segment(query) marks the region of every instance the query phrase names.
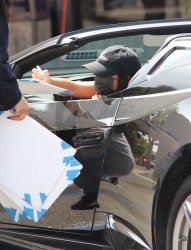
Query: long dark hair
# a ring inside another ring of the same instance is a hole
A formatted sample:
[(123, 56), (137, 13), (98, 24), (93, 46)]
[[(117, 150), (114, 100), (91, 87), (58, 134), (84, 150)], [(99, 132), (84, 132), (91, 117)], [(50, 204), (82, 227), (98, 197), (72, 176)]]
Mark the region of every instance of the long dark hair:
[(9, 22), (11, 17), (10, 13), (11, 1), (12, 0), (5, 0), (5, 8), (8, 22)]

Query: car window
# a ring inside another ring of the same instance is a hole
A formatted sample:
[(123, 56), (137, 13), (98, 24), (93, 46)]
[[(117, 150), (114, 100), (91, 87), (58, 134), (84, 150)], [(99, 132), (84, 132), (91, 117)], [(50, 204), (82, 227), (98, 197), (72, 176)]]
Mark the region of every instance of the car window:
[(139, 73), (137, 77), (140, 77), (138, 81), (134, 81), (136, 78), (136, 75), (126, 90), (124, 90), (123, 95), (125, 97), (143, 95), (153, 94), (184, 89), (191, 88), (190, 78), (189, 73), (190, 75), (191, 55), (191, 51), (187, 48), (185, 42), (185, 47), (181, 46), (174, 47), (169, 49), (151, 68), (147, 73), (147, 70), (143, 71), (146, 77), (140, 74)]
[[(106, 39), (95, 41), (90, 42), (87, 44), (65, 55), (61, 55), (53, 60), (47, 61), (45, 64), (41, 65), (42, 69), (48, 69), (51, 76), (66, 77), (73, 77), (79, 74), (83, 74), (91, 73), (85, 68), (81, 68), (82, 65), (96, 60), (103, 50), (109, 46), (115, 45), (125, 45), (133, 49), (138, 55), (140, 59), (142, 66), (153, 56), (163, 43), (167, 35), (150, 36), (148, 33), (144, 35), (136, 35)], [(31, 71), (27, 73), (22, 77), (27, 78), (31, 76)]]

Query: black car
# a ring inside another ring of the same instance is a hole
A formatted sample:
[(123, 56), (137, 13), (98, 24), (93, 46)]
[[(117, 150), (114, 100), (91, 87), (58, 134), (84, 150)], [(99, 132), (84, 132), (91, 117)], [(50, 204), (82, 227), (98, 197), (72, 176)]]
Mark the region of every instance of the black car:
[[(174, 19), (110, 25), (81, 30), (61, 35), (39, 44), (10, 58), (10, 63), (18, 79), (31, 77), (31, 69), (37, 65), (50, 70), (51, 75), (79, 81), (94, 81), (94, 76), (80, 65), (95, 60), (106, 47), (116, 44), (126, 45), (134, 50), (139, 56), (142, 67), (131, 80), (127, 89), (99, 100), (87, 99), (62, 98), (58, 95), (38, 96), (24, 95), (30, 101), (32, 109), (29, 115), (77, 150), (77, 158), (83, 166), (82, 172), (72, 185), (63, 192), (39, 222), (35, 222), (25, 219), (18, 223), (14, 223), (1, 207), (0, 217), (0, 241), (1, 249), (103, 249), (137, 249), (174, 250), (191, 249), (191, 117), (190, 112), (191, 98), (191, 20)], [(120, 158), (112, 153), (113, 142), (119, 138), (123, 136), (130, 146), (136, 165), (133, 169), (127, 164), (120, 164)], [(84, 190), (89, 190), (87, 195), (81, 195)], [(83, 109), (83, 116), (76, 115)], [(154, 168), (149, 167), (154, 160)]]

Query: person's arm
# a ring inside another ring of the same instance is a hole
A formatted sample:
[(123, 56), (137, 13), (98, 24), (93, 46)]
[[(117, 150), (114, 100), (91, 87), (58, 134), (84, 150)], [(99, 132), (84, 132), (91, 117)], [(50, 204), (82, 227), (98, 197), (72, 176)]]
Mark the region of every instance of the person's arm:
[(10, 117), (11, 120), (14, 115), (14, 120), (22, 120), (29, 112), (30, 108), (28, 104), (24, 98), (23, 98), (18, 86), (17, 80), (13, 73), (10, 65), (8, 62), (8, 51), (7, 53), (8, 45), (8, 24), (5, 9), (5, 0), (1, 0), (0, 3), (0, 22), (1, 26), (0, 31), (0, 110), (3, 111), (8, 110), (12, 108), (14, 108), (13, 116)]
[(54, 78), (50, 77), (49, 72), (48, 70), (44, 70), (43, 72), (45, 75), (45, 77), (43, 77), (41, 73), (38, 69), (34, 68), (33, 67), (32, 73), (33, 71), (32, 78), (38, 80), (40, 80), (39, 81), (48, 83), (52, 85), (66, 89), (67, 89), (73, 92), (73, 97), (84, 98), (92, 98), (93, 95), (95, 95), (94, 84), (94, 82), (81, 82), (73, 81), (63, 78)]
[(18, 87), (18, 84), (13, 74), (10, 66), (8, 63), (8, 54), (7, 50), (8, 44), (8, 25), (5, 10), (5, 1), (3, 0), (4, 1), (0, 1), (0, 22), (1, 26), (0, 31), (0, 109), (3, 110), (7, 110), (14, 107), (21, 99), (21, 93)]

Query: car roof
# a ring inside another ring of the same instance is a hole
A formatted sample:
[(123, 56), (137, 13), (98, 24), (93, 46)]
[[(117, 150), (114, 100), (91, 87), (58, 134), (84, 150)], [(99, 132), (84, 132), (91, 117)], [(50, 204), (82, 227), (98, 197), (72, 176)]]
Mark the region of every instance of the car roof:
[(83, 44), (84, 40), (91, 39), (95, 37), (107, 36), (115, 34), (116, 32), (120, 35), (129, 32), (133, 34), (138, 32), (143, 33), (152, 30), (160, 32), (160, 30), (166, 28), (166, 29), (171, 28), (177, 27), (176, 28), (180, 26), (181, 28), (191, 26), (191, 19), (167, 19), (162, 20), (146, 21), (132, 22), (115, 24), (105, 25), (83, 29), (66, 33), (49, 39), (39, 43), (24, 50), (10, 57), (10, 62), (15, 62), (20, 59), (44, 49), (46, 49), (57, 46), (61, 46), (65, 44), (71, 44), (72, 51), (81, 44)]

